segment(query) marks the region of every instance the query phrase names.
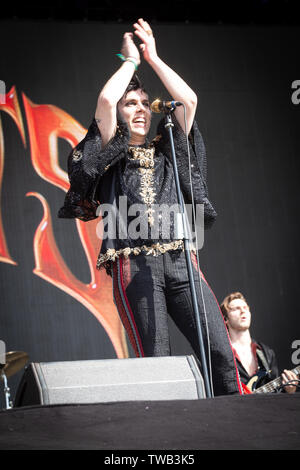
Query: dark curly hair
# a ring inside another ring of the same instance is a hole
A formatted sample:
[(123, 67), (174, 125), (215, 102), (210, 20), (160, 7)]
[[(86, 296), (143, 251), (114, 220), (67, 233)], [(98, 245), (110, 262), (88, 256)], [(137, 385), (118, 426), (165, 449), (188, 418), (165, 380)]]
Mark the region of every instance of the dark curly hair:
[(121, 99), (125, 98), (129, 92), (135, 90), (139, 89), (143, 91), (144, 93), (148, 94), (144, 86), (139, 78), (137, 74), (134, 74), (122, 97)]

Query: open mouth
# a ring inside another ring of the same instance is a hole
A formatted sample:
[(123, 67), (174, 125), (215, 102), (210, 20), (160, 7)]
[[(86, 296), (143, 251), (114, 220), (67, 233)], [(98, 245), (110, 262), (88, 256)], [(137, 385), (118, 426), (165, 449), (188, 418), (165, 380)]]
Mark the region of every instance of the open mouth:
[(140, 117), (135, 119), (134, 118), (133, 123), (136, 125), (143, 127), (146, 125), (146, 120), (143, 118)]

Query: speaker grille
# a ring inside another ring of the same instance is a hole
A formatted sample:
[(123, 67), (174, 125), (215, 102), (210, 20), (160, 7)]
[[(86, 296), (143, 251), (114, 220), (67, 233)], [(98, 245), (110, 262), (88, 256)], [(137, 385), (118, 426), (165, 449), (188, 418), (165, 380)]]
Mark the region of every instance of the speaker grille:
[(96, 361), (77, 361), (38, 363), (31, 363), (25, 372), (16, 395), (15, 406), (21, 406), (39, 404), (59, 404), (113, 402), (118, 401), (196, 399), (205, 397), (203, 380), (193, 356), (175, 356), (171, 357), (140, 358), (124, 359), (112, 359)]

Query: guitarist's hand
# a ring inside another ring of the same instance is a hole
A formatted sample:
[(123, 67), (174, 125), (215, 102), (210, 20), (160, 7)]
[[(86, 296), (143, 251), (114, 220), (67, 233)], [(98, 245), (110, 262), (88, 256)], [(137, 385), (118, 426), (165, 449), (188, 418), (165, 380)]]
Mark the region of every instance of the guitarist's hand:
[(282, 374), (281, 375), (282, 384), (284, 385), (284, 384), (295, 381), (294, 383), (295, 385), (292, 384), (290, 385), (285, 386), (284, 389), (287, 393), (291, 394), (296, 392), (298, 381), (297, 375), (293, 372), (289, 370), (284, 370)]

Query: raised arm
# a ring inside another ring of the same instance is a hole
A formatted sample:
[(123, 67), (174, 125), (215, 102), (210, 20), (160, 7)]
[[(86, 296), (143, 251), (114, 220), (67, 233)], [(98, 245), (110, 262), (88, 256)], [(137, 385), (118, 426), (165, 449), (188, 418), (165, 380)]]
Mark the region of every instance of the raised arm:
[(122, 97), (135, 71), (135, 64), (139, 66), (140, 60), (140, 54), (133, 40), (133, 33), (124, 33), (121, 52), (125, 58), (130, 59), (125, 61), (124, 61), (120, 67), (113, 75), (104, 86), (99, 95), (95, 114), (95, 118), (101, 134), (103, 146), (105, 146), (111, 139), (115, 135), (117, 123), (117, 103)]
[[(197, 96), (194, 92), (180, 76), (166, 64), (163, 60), (158, 57), (155, 40), (151, 29), (148, 23), (142, 19), (139, 19), (134, 25), (136, 35), (142, 42), (140, 45), (144, 58), (156, 73), (164, 85), (171, 97), (176, 101), (180, 101), (184, 103), (186, 107), (187, 127), (187, 134), (189, 133), (192, 126), (197, 106)], [(182, 129), (185, 130), (184, 111), (182, 107), (178, 107), (174, 112), (179, 123)]]

